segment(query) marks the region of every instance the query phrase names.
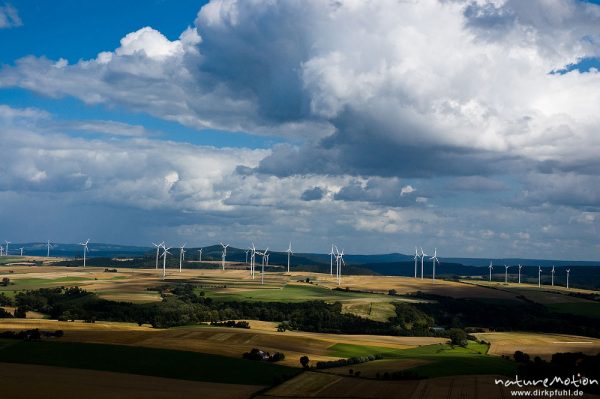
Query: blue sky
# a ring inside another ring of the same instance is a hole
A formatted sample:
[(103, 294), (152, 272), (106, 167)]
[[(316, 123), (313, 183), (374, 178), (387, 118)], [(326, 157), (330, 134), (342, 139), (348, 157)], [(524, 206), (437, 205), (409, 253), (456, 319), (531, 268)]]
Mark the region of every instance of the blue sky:
[(229, 239), (234, 246), (261, 245), (285, 249), (291, 239), (300, 251), (326, 251), (332, 241), (350, 253), (411, 252), (415, 246), (437, 247), (442, 256), (518, 257), (600, 259), (597, 230), (600, 226), (600, 175), (597, 104), (600, 100), (600, 8), (597, 1), (423, 1), (419, 5), (389, 1), (356, 4), (321, 1), (259, 1), (215, 0), (209, 3), (185, 0), (76, 2), (0, 1), (0, 152), (0, 240), (74, 242), (88, 236), (94, 241), (145, 244), (155, 240), (203, 245)]
[[(101, 51), (118, 47), (120, 39), (128, 33), (150, 25), (170, 39), (176, 39), (185, 27), (193, 25), (196, 13), (207, 2), (183, 0), (159, 0), (146, 2), (132, 1), (128, 2), (118, 1), (95, 2), (67, 1), (54, 3), (21, 1), (7, 3), (18, 9), (20, 18), (28, 22), (16, 29), (0, 29), (1, 48), (0, 62), (4, 64), (13, 63), (20, 58), (33, 55), (56, 59), (64, 58), (73, 64), (81, 59), (92, 59)], [(107, 119), (153, 127), (158, 132), (168, 131), (170, 140), (189, 142), (202, 145), (266, 148), (282, 141), (276, 137), (257, 137), (240, 132), (218, 131), (202, 128), (202, 135), (197, 134), (199, 129), (190, 129), (178, 124), (155, 118), (141, 112), (122, 112), (118, 109), (87, 106), (71, 98), (49, 99), (26, 90), (15, 88), (0, 91), (0, 101), (18, 106), (43, 108), (64, 119)], [(125, 9), (126, 13), (115, 11)]]

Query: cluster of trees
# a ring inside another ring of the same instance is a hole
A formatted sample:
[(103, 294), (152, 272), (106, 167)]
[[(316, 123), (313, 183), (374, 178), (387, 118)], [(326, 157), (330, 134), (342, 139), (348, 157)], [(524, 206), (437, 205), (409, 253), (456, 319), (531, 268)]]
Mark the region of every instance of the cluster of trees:
[(573, 334), (594, 337), (600, 337), (600, 319), (592, 318), (578, 315), (552, 312), (545, 306), (530, 301), (522, 300), (487, 301), (483, 299), (471, 298), (454, 298), (422, 293), (416, 293), (417, 297), (429, 300), (429, 302), (412, 305), (435, 320), (437, 325), (461, 328), (476, 326), (484, 327), (499, 331), (523, 330), (528, 331), (538, 331)]
[(0, 333), (0, 339), (14, 339), (30, 341), (35, 340), (39, 340), (43, 337), (54, 337), (58, 338), (62, 337), (65, 333), (61, 330), (51, 331), (44, 331), (37, 329), (33, 329), (29, 330), (24, 330), (17, 332), (11, 331), (7, 331)]
[(216, 321), (212, 321), (209, 325), (216, 326), (226, 327), (237, 328), (249, 329), (251, 328), (249, 322), (245, 321), (239, 321), (229, 320), (227, 321), (220, 322)]
[[(404, 325), (396, 325), (391, 322), (385, 323), (362, 318), (351, 314), (343, 314), (340, 303), (329, 304), (321, 301), (294, 303), (268, 302), (218, 302), (205, 297), (202, 292), (197, 293), (193, 286), (185, 284), (171, 288), (163, 293), (163, 299), (160, 303), (138, 304), (105, 300), (76, 287), (68, 288), (49, 288), (20, 292), (15, 296), (15, 304), (20, 315), (32, 310), (48, 314), (52, 319), (93, 321), (98, 320), (134, 322), (140, 324), (150, 324), (155, 327), (163, 328), (205, 322), (214, 322), (245, 319), (285, 322), (288, 329), (316, 332), (397, 335), (413, 335), (421, 332), (421, 328), (432, 321), (410, 320), (410, 311), (400, 305), (401, 311), (397, 322), (404, 321)], [(422, 312), (416, 311), (420, 319), (426, 317)]]
[(468, 345), (468, 338), (476, 338), (472, 336), (471, 337), (463, 330), (459, 328), (452, 328), (447, 331), (447, 336), (450, 340), (451, 345), (465, 347)]
[(257, 348), (253, 348), (250, 352), (246, 352), (241, 356), (245, 359), (250, 360), (260, 361), (277, 362), (285, 359), (285, 355), (280, 352), (276, 352), (273, 354), (261, 350)]
[(383, 359), (383, 356), (379, 354), (364, 356), (357, 357), (353, 357), (346, 359), (341, 359), (330, 361), (320, 361), (316, 363), (316, 368), (320, 369), (344, 366), (358, 364), (368, 362), (370, 361)]
[(10, 297), (6, 296), (4, 293), (0, 292), (0, 306), (12, 306), (14, 302), (13, 301)]
[(3, 277), (1, 283), (1, 285), (6, 287), (7, 286), (10, 284), (10, 278), (6, 277)]

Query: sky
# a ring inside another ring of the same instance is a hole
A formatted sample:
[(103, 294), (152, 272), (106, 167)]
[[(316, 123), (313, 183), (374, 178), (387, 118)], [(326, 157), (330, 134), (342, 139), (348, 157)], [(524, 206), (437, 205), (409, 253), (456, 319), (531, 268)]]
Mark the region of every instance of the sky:
[(203, 246), (223, 241), (240, 248), (255, 245), (285, 251), (290, 241), (297, 252), (328, 252), (332, 243), (350, 253), (414, 252), (415, 245), (447, 257), (517, 257), (574, 260), (600, 260), (600, 6), (596, 0), (442, 0), (398, 1), (260, 0), (38, 1), (0, 0), (0, 241), (99, 242), (144, 245), (163, 240), (172, 245)]

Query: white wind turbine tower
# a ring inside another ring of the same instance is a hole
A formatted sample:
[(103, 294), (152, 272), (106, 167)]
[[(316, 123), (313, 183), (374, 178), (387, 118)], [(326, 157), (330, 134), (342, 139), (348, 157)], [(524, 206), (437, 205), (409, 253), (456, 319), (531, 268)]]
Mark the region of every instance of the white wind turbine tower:
[(551, 272), (551, 285), (553, 288), (554, 284), (554, 279), (555, 271), (555, 267), (553, 264)]
[(289, 244), (288, 250), (286, 251), (288, 255), (287, 270), (288, 273), (290, 273), (290, 260), (291, 256), (293, 253), (291, 245), (291, 241)]
[(257, 251), (256, 250), (254, 243), (252, 243), (252, 248), (250, 249), (251, 253), (250, 260), (250, 266), (251, 275), (254, 280), (255, 276), (255, 259)]
[(163, 261), (163, 281), (166, 277), (166, 262), (167, 254), (171, 255), (171, 253), (167, 251), (172, 248), (169, 247), (168, 249), (165, 244), (163, 247), (163, 255), (162, 253)]
[(88, 248), (88, 244), (90, 240), (91, 239), (88, 239), (83, 243), (78, 244), (83, 246), (83, 266), (85, 269), (86, 265), (86, 254), (89, 250)]
[(47, 243), (47, 256), (49, 259), (50, 255), (50, 250), (52, 246), (50, 242), (50, 240), (48, 240)]
[(492, 261), (490, 261), (489, 270), (489, 280), (491, 283), (492, 279), (492, 274), (493, 266)]
[(334, 249), (334, 245), (332, 244), (331, 250), (329, 254), (330, 256), (330, 276), (334, 275), (333, 274), (333, 265)]
[(197, 251), (199, 254), (199, 262), (203, 261), (202, 260), (202, 253), (203, 249), (201, 248), (198, 250)]
[(439, 265), (440, 263), (437, 257), (437, 250), (435, 247), (433, 257), (430, 258), (431, 261), (432, 259), (433, 267), (433, 275), (432, 280), (435, 280), (435, 269), (436, 261)]
[(248, 254), (250, 251), (248, 248), (245, 252), (245, 264), (248, 264)]
[(8, 256), (9, 254), (9, 244), (12, 242), (6, 241), (5, 242), (5, 256)]
[(337, 254), (336, 256), (337, 274), (337, 281), (338, 287), (341, 283), (342, 265), (342, 264), (346, 265), (343, 259), (344, 251), (343, 248), (340, 254), (340, 251), (339, 253), (336, 246), (336, 250)]
[(504, 264), (505, 268), (505, 283), (506, 285), (508, 281), (507, 279), (509, 266), (505, 265)]
[(540, 265), (538, 268), (538, 287), (541, 287), (541, 277), (542, 269)]
[(18, 249), (20, 250), (20, 256), (22, 257), (23, 256), (23, 252), (24, 248), (22, 247)]
[(261, 255), (262, 255), (261, 270), (261, 285), (265, 284), (264, 283), (264, 273), (265, 261), (267, 256), (268, 250), (268, 246), (265, 251), (266, 252), (258, 252), (260, 256)]
[(160, 250), (164, 245), (164, 241), (159, 244), (153, 243), (152, 243), (156, 248), (156, 256), (155, 267), (156, 271), (158, 269), (159, 255)]
[(417, 277), (417, 264), (419, 257), (418, 251), (416, 245), (415, 248), (415, 254), (414, 259), (415, 263), (414, 274), (415, 280)]
[(0, 256), (3, 256), (4, 251), (4, 247), (2, 246), (0, 246)]
[(423, 264), (424, 260), (424, 256), (425, 257), (429, 255), (425, 254), (421, 246), (421, 279), (423, 279), (424, 274), (424, 268)]
[(522, 265), (518, 265), (518, 283), (521, 284), (521, 270), (523, 266)]
[(185, 253), (184, 246), (185, 248), (186, 243), (185, 243), (180, 246), (179, 264), (179, 272), (182, 272), (182, 263), (184, 259)]
[(226, 258), (227, 248), (229, 245), (229, 244), (226, 245), (221, 242), (220, 244), (223, 248), (222, 257), (222, 269), (225, 270), (225, 262)]
[(566, 281), (566, 288), (569, 289), (569, 279), (570, 269), (566, 269), (567, 276)]

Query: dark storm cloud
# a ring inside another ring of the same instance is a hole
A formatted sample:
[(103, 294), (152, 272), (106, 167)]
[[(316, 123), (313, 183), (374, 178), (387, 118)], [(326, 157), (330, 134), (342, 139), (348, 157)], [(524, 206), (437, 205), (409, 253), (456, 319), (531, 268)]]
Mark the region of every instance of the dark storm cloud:
[(322, 199), (325, 193), (324, 192), (322, 188), (318, 187), (313, 187), (315, 188), (308, 189), (303, 192), (300, 198), (304, 201), (311, 201), (318, 200)]

